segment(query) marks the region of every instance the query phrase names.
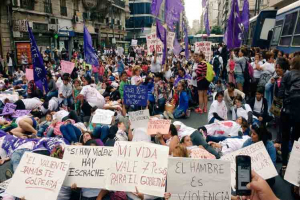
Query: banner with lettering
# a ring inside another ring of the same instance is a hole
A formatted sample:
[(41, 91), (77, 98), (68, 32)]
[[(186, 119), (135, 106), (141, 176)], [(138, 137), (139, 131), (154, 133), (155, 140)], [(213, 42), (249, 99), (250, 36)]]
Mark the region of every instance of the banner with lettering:
[(16, 110), (12, 116), (14, 118), (16, 118), (30, 114), (31, 110)]
[(221, 157), (221, 160), (226, 160), (231, 162), (231, 181), (232, 189), (235, 190), (236, 178), (236, 166), (235, 157), (238, 155), (247, 155), (251, 157), (251, 169), (258, 173), (261, 177), (265, 179), (269, 179), (274, 177), (278, 175), (277, 171), (265, 147), (262, 141), (261, 141), (244, 148)]
[(218, 160), (194, 159), (190, 158), (169, 158), (168, 171), (168, 177), (167, 192), (171, 192), (171, 200), (196, 199), (231, 199), (230, 167), (230, 162), (226, 161)]
[(114, 148), (114, 154), (111, 165), (110, 169), (109, 174), (106, 181), (107, 186), (106, 189), (115, 191), (136, 192), (136, 187), (140, 193), (151, 195), (159, 197), (163, 197), (165, 192), (167, 174), (169, 147), (160, 145), (153, 144), (146, 142), (116, 142)]
[(153, 33), (146, 35), (147, 49), (148, 55), (152, 55), (154, 51), (157, 53), (163, 53), (163, 43), (157, 38), (156, 33), (157, 32), (153, 32)]
[(293, 146), (292, 151), (290, 156), (289, 161), (284, 178), (285, 180), (294, 185), (299, 187), (300, 181), (300, 167), (299, 169), (300, 163), (300, 142), (295, 141)]
[(69, 166), (69, 161), (57, 159), (51, 157), (33, 153), (25, 152), (8, 186), (6, 191), (7, 193), (16, 197), (31, 200), (56, 200), (68, 170)]
[(196, 42), (195, 45), (195, 53), (198, 53), (203, 52), (205, 56), (206, 60), (206, 61), (210, 62), (210, 61), (212, 57), (212, 52), (211, 45), (212, 47), (212, 42), (206, 41), (202, 41), (200, 42)]
[(2, 111), (2, 114), (0, 115), (9, 115), (14, 113), (17, 106), (15, 104), (11, 103), (6, 103)]
[(151, 119), (150, 121), (149, 119), (147, 133), (149, 135), (154, 135), (159, 133), (162, 134), (168, 134), (169, 132), (171, 121), (172, 120), (156, 119)]
[(66, 186), (71, 186), (75, 183), (77, 187), (84, 188), (105, 188), (105, 181), (112, 159), (113, 151), (113, 147), (93, 146), (76, 146), (72, 145), (65, 148), (63, 160), (67, 160), (70, 161), (69, 171), (68, 172), (64, 184)]
[(141, 110), (133, 112), (130, 112), (128, 113), (130, 122), (131, 123), (130, 125), (132, 129), (141, 128), (146, 128), (148, 125), (148, 121), (149, 123), (150, 117), (149, 110), (147, 109), (145, 110)]
[(125, 105), (132, 105), (143, 106), (147, 106), (148, 94), (148, 90), (147, 86), (141, 86), (129, 85), (125, 85), (124, 88), (124, 101)]
[(115, 112), (108, 110), (101, 109), (97, 109), (95, 114), (92, 119), (92, 123), (99, 124), (101, 124), (110, 125), (112, 121), (112, 117), (114, 116)]

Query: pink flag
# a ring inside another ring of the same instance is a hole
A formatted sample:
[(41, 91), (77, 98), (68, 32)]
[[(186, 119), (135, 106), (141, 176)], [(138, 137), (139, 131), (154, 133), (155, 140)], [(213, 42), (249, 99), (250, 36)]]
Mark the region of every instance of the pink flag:
[(26, 77), (28, 81), (34, 80), (33, 71), (33, 69), (26, 69)]
[(71, 74), (75, 66), (75, 63), (62, 60), (61, 63), (61, 70), (63, 73), (67, 73)]

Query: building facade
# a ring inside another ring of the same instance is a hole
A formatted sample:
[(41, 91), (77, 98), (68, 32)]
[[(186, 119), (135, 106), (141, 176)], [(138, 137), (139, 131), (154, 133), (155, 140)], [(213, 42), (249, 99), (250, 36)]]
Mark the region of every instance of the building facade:
[(6, 5), (0, 5), (1, 15), (1, 55), (4, 56), (9, 51), (15, 50), (14, 54), (18, 63), (20, 62), (20, 57), (22, 53), (30, 54), (30, 49), (29, 38), (26, 23), (27, 21), (32, 28), (37, 44), (42, 52), (49, 46), (52, 50), (56, 49), (61, 50), (65, 49), (71, 55), (72, 49), (82, 50), (83, 44), (83, 31), (84, 25), (87, 27), (92, 37), (94, 48), (107, 47), (114, 45), (123, 45), (126, 36), (125, 23), (126, 17), (129, 17), (129, 11), (128, 2), (120, 0), (7, 0)]

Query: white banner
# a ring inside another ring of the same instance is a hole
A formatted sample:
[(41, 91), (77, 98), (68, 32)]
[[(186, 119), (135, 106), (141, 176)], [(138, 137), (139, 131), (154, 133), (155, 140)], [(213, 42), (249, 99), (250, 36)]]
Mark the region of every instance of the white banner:
[(239, 150), (221, 157), (221, 160), (227, 160), (231, 162), (231, 181), (232, 189), (235, 190), (236, 178), (236, 166), (235, 157), (238, 155), (247, 155), (251, 157), (251, 169), (258, 173), (261, 177), (265, 179), (269, 179), (274, 177), (278, 175), (277, 171), (262, 141), (261, 141)]
[(231, 199), (230, 167), (230, 162), (226, 161), (218, 160), (194, 159), (188, 158), (169, 158), (168, 171), (168, 177), (167, 192), (171, 192), (171, 200), (207, 199)]
[(135, 192), (137, 188), (141, 193), (155, 196), (159, 197), (163, 197), (165, 192), (165, 187), (167, 175), (168, 158), (169, 152), (169, 147), (160, 145), (153, 144), (145, 142), (116, 142), (114, 148), (114, 155), (112, 161), (109, 174), (106, 181), (107, 185), (106, 189), (116, 191)]
[(171, 50), (175, 49), (174, 48), (174, 41), (176, 34), (175, 32), (168, 32), (167, 41), (167, 47)]
[(148, 125), (148, 121), (149, 123), (150, 117), (149, 110), (147, 109), (145, 110), (141, 110), (134, 112), (130, 112), (128, 113), (130, 122), (131, 123), (131, 127), (132, 129), (141, 128), (146, 128)]
[(109, 110), (99, 109), (97, 109), (95, 115), (93, 116), (92, 123), (99, 124), (97, 123), (102, 124), (110, 125), (112, 121), (112, 117), (114, 116), (114, 112)]
[(287, 181), (294, 185), (299, 187), (300, 181), (300, 146), (300, 142), (295, 141), (293, 147), (289, 160), (289, 161), (284, 178)]
[(105, 180), (110, 166), (111, 160), (113, 153), (113, 147), (87, 146), (77, 146), (71, 145), (73, 146), (66, 146), (63, 159), (70, 161), (69, 171), (68, 172), (64, 184), (66, 186), (71, 186), (75, 183), (77, 187), (84, 188), (105, 188)]
[(162, 53), (163, 51), (163, 46), (164, 46), (160, 39), (158, 39), (155, 32), (153, 33), (152, 33), (148, 35), (146, 35), (147, 47), (147, 49), (148, 55), (152, 55), (153, 51), (156, 51), (156, 53)]
[(195, 45), (195, 53), (198, 53), (203, 52), (205, 55), (207, 63), (208, 61), (209, 63), (212, 57), (212, 50), (211, 48), (212, 42), (206, 41), (202, 41), (200, 42), (196, 42)]
[(9, 194), (19, 198), (24, 198), (30, 200), (56, 200), (68, 170), (69, 166), (69, 161), (57, 159), (51, 157), (33, 153), (25, 152), (10, 182), (6, 191)]

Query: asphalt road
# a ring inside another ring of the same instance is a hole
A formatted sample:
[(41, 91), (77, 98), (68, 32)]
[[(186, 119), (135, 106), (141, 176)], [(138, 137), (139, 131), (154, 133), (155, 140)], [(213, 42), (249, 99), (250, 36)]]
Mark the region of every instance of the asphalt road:
[[(294, 199), (291, 194), (291, 184), (290, 184), (281, 178), (282, 177), (278, 175), (276, 178), (276, 180), (275, 184), (272, 189), (278, 198), (282, 200), (294, 200)], [(208, 119), (207, 118), (207, 114), (198, 114), (194, 112), (192, 112), (190, 117), (191, 118), (179, 120), (182, 122), (186, 125), (194, 128), (198, 128), (206, 124), (207, 124)], [(273, 139), (277, 138), (276, 137), (275, 128), (274, 130), (273, 128), (269, 130), (271, 131), (273, 135)], [(280, 172), (281, 164), (282, 163), (277, 163), (276, 166), (278, 173)]]

